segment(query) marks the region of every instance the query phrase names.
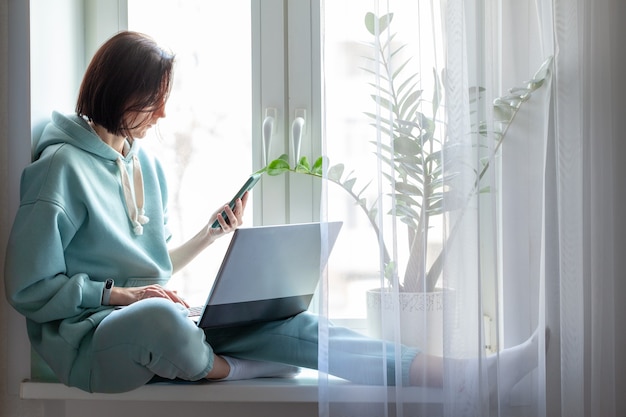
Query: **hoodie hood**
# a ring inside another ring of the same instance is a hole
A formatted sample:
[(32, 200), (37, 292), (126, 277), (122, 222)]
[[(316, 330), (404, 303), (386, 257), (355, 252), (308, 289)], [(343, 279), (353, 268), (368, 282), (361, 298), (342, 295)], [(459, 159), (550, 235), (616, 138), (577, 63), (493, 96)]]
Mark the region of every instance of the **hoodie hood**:
[(57, 112), (53, 112), (51, 121), (44, 130), (39, 140), (35, 142), (33, 158), (37, 160), (47, 147), (63, 144), (68, 144), (103, 159), (115, 162), (119, 170), (122, 190), (129, 220), (132, 224), (135, 235), (143, 235), (143, 225), (149, 222), (149, 218), (145, 216), (144, 199), (144, 187), (141, 166), (137, 155), (138, 146), (135, 140), (131, 143), (125, 142), (123, 155), (118, 152), (104, 142), (100, 138), (85, 119), (77, 115), (66, 116)]
[(77, 115), (71, 115), (67, 116), (53, 111), (51, 123), (48, 124), (42, 133), (41, 137), (35, 142), (33, 158), (34, 160), (38, 159), (43, 151), (49, 146), (66, 143), (90, 153), (106, 160), (115, 161), (119, 158), (129, 161), (137, 151), (135, 140), (124, 156), (102, 141), (86, 120)]

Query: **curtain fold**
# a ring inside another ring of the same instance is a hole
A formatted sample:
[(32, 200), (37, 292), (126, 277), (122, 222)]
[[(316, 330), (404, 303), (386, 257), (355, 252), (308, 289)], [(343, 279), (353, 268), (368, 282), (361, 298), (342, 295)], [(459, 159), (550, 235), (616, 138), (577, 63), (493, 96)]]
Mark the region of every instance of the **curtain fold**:
[[(320, 416), (405, 416), (617, 416), (620, 355), (616, 296), (619, 256), (615, 243), (620, 241), (615, 193), (619, 190), (616, 120), (612, 118), (619, 99), (613, 87), (617, 80), (615, 56), (617, 12), (624, 9), (611, 0), (444, 1), (394, 0), (371, 3), (371, 30), (375, 54), (366, 62), (374, 108), (354, 109), (369, 115), (365, 120), (377, 163), (371, 167), (376, 204), (369, 213), (378, 233), (380, 310), (365, 320), (382, 326), (380, 345), (386, 359), (379, 360), (383, 386), (367, 387), (326, 378), (320, 384)], [(418, 387), (410, 385), (402, 346), (414, 346), (435, 365), (409, 369), (424, 382), (435, 368), (441, 380)], [(331, 361), (333, 352), (325, 324), (320, 331), (320, 361)], [(326, 127), (324, 141), (333, 139), (332, 127)], [(407, 296), (408, 289), (430, 295)], [(320, 297), (322, 304), (329, 298), (328, 292)], [(411, 85), (419, 92), (410, 98)], [(409, 305), (412, 316), (401, 309)]]
[(613, 293), (618, 272), (614, 269), (616, 252), (615, 232), (621, 221), (614, 211), (615, 201), (616, 143), (620, 139), (612, 129), (615, 125), (612, 119), (615, 109), (614, 88), (620, 85), (619, 75), (612, 73), (616, 51), (621, 48), (619, 39), (612, 36), (613, 25), (623, 23), (613, 19), (619, 9), (617, 2), (607, 1), (578, 1), (554, 0), (554, 30), (557, 49), (555, 103), (558, 235), (560, 264), (559, 269), (560, 344), (558, 354), (560, 377), (559, 386), (552, 388), (559, 393), (560, 402), (550, 401), (551, 410), (565, 416), (616, 416), (615, 367), (616, 347), (614, 339), (616, 313)]

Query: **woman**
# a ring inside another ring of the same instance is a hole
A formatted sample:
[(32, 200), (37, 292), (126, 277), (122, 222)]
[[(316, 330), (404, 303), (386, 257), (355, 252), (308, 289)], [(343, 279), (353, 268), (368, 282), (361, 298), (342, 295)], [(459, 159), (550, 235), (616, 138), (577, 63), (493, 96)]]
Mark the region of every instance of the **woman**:
[[(133, 32), (120, 32), (105, 43), (93, 57), (81, 85), (75, 115), (54, 114), (35, 147), (35, 160), (22, 174), (21, 201), (8, 244), (5, 275), (6, 294), (13, 307), (27, 318), (27, 328), (32, 347), (40, 354), (63, 383), (91, 392), (121, 392), (135, 389), (157, 376), (165, 378), (224, 380), (293, 374), (300, 367), (317, 368), (317, 317), (307, 313), (282, 321), (205, 332), (189, 321), (186, 301), (165, 287), (169, 279), (217, 239), (240, 227), (248, 196), (237, 201), (235, 208), (219, 207), (202, 230), (180, 247), (168, 249), (167, 208), (167, 186), (160, 163), (139, 147), (138, 141), (163, 116), (171, 84), (174, 58), (147, 36)], [(394, 345), (368, 339), (345, 328), (330, 327), (330, 338), (343, 348), (331, 351), (330, 373), (365, 385), (384, 383), (378, 365), (386, 356), (389, 382), (394, 380)], [(441, 385), (442, 361), (419, 354), (417, 349), (401, 347), (403, 384)], [(217, 219), (221, 228), (209, 227)]]

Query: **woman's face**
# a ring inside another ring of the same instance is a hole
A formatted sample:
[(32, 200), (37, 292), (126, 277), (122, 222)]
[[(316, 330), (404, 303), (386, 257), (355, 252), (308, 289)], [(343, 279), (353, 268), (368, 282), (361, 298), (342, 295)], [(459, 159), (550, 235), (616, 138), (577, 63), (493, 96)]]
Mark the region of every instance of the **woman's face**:
[(149, 109), (141, 111), (130, 111), (125, 117), (126, 124), (131, 127), (127, 131), (129, 137), (136, 138), (143, 138), (151, 127), (156, 124), (159, 119), (166, 117), (165, 108), (166, 102), (164, 101), (157, 109)]

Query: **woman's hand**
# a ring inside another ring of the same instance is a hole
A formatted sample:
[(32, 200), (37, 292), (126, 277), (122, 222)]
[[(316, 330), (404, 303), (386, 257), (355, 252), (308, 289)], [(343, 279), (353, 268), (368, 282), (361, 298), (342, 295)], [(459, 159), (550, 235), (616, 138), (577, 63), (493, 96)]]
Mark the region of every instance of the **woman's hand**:
[(164, 288), (156, 284), (140, 287), (113, 287), (110, 296), (109, 304), (115, 306), (125, 306), (147, 298), (165, 298), (170, 300), (175, 303), (179, 303), (189, 308), (189, 306), (186, 301), (182, 298), (174, 291)]
[[(247, 191), (241, 199), (237, 200), (233, 211), (228, 205), (221, 207), (212, 215), (208, 224), (204, 227), (192, 238), (176, 248), (170, 249), (169, 253), (173, 268), (173, 275), (183, 268), (218, 238), (232, 232), (243, 224), (243, 215), (249, 194)], [(221, 227), (211, 228), (216, 219)], [(220, 214), (224, 211), (229, 222), (226, 222), (225, 218)]]
[[(241, 199), (237, 200), (233, 211), (228, 204), (218, 209), (211, 217), (209, 224), (210, 226), (216, 219), (221, 227), (219, 228), (210, 228), (209, 232), (212, 237), (216, 238), (231, 232), (233, 231), (243, 224), (243, 214), (248, 200), (249, 192), (246, 192)], [(226, 218), (223, 217), (222, 212), (225, 212)], [(226, 217), (228, 221), (227, 223)]]

